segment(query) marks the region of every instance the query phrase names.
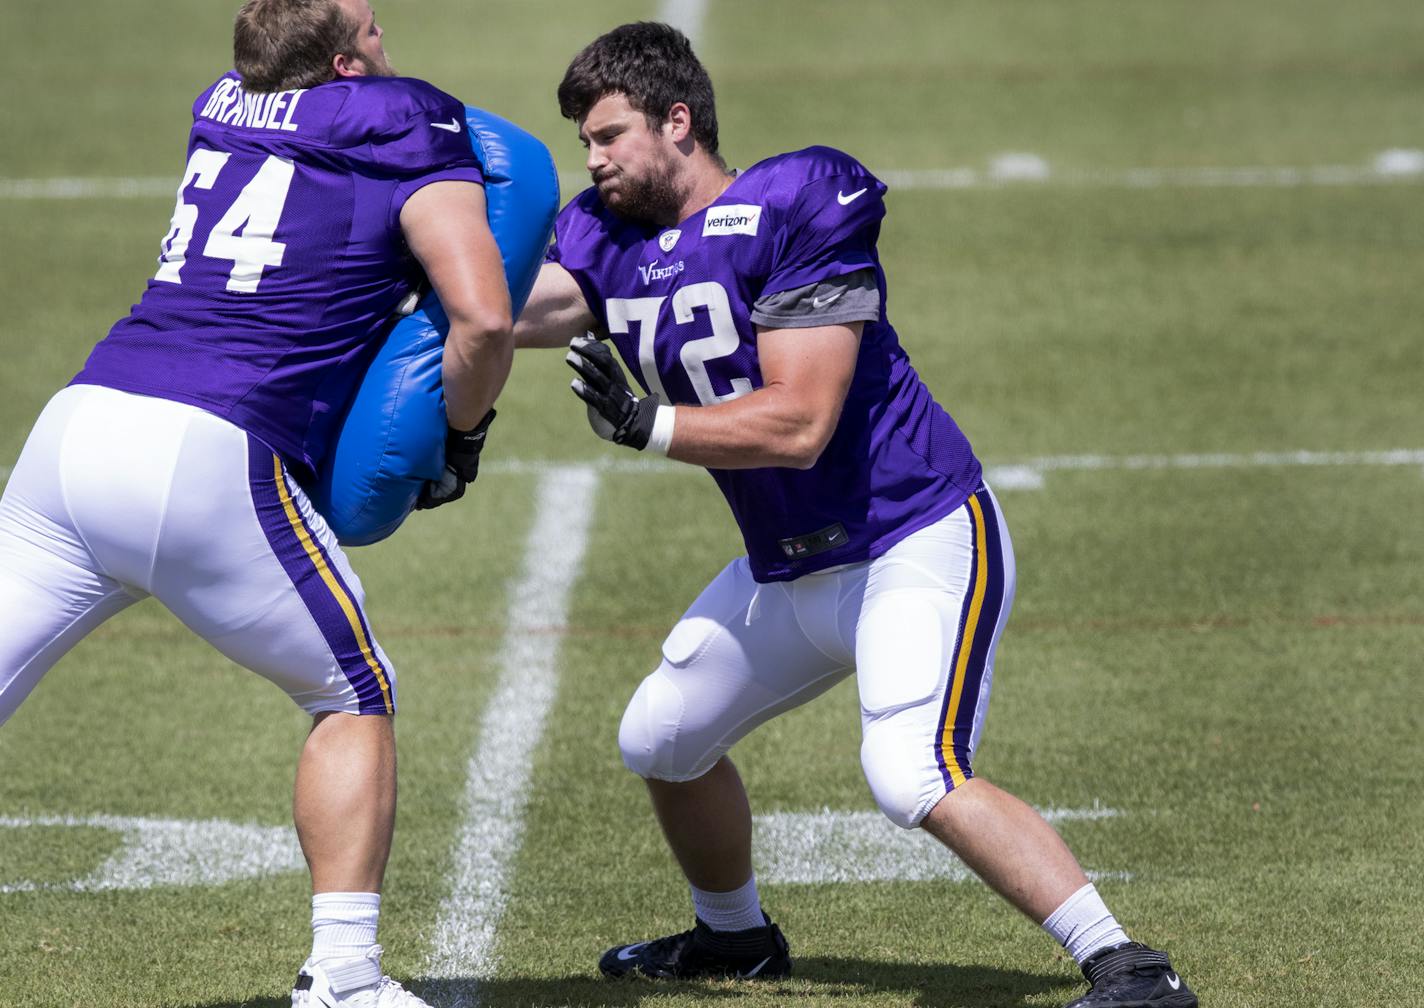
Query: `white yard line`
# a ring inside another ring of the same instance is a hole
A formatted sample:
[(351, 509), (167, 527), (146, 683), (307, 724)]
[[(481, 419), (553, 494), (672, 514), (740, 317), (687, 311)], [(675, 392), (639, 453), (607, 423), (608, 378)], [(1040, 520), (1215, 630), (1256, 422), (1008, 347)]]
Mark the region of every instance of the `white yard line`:
[[(1424, 467), (1424, 449), (1394, 449), (1374, 451), (1334, 452), (1299, 450), (1278, 452), (1115, 455), (1097, 454), (1050, 456), (1014, 463), (986, 463), (987, 479), (997, 487), (1005, 489), (1041, 489), (1046, 473), (1058, 471), (1128, 471), (1178, 469), (1316, 467)], [(481, 466), (482, 473), (549, 476), (574, 469), (617, 475), (664, 475), (695, 472), (698, 468), (668, 460), (620, 453), (582, 462), (533, 459), (492, 459)], [(0, 465), (0, 483), (8, 479), (12, 468)]]
[(41, 891), (94, 892), (140, 890), (163, 886), (211, 886), (307, 869), (294, 829), (290, 826), (265, 826), (212, 819), (197, 821), (103, 815), (85, 816), (0, 817), (0, 830), (63, 827), (121, 833), (122, 841), (106, 861), (86, 876), (63, 882), (40, 882), (0, 879), (0, 894)]
[[(1244, 188), (1283, 188), (1424, 183), (1424, 162), (1391, 156), (1386, 150), (1371, 163), (1351, 165), (1179, 167), (1055, 170), (1032, 154), (998, 158), (986, 169), (963, 167), (876, 171), (893, 192), (991, 189), (1011, 186), (1107, 189)], [(177, 177), (112, 177), (0, 178), (0, 200), (69, 200), (174, 197)], [(561, 191), (568, 197), (590, 185), (585, 172), (560, 172)]]
[(546, 629), (566, 625), (570, 594), (582, 566), (599, 480), (598, 472), (589, 466), (567, 465), (546, 470), (539, 482), (535, 518), (526, 540), (523, 568), (510, 596), (503, 640), (496, 661), (500, 679), (481, 719), (477, 746), (468, 763), (463, 819), (453, 860), (451, 892), (439, 908), (426, 975), (445, 982), (439, 1003), (450, 1007), (478, 1005), (477, 982), (493, 975), (497, 930), (508, 900), (508, 881), (512, 862), (520, 848), (534, 756), (557, 693), (559, 638)]
[(661, 0), (655, 20), (669, 24), (681, 30), (689, 39), (695, 50), (699, 46), (709, 0)]
[(1052, 456), (1015, 464), (986, 465), (986, 480), (998, 490), (1038, 490), (1043, 488), (1048, 473), (1059, 471), (1116, 471), (1286, 468), (1303, 467), (1407, 466), (1424, 468), (1424, 450), (1401, 450), (1346, 452), (1324, 452), (1300, 450), (1288, 452), (1214, 453), (1112, 456), (1105, 455)]
[[(1424, 467), (1424, 450), (1398, 449), (1381, 451), (1325, 452), (1303, 450), (1282, 452), (1174, 454), (1116, 456), (1103, 454), (1051, 456), (1014, 463), (986, 463), (986, 480), (997, 489), (1042, 489), (1047, 473), (1059, 471), (1131, 471), (1177, 469), (1312, 467)], [(694, 467), (658, 458), (627, 457), (609, 455), (590, 462), (590, 466), (600, 472), (619, 475), (664, 475), (695, 472)], [(565, 463), (527, 459), (493, 460), (481, 468), (487, 473), (538, 474), (553, 471)]]
[[(1210, 166), (1182, 167), (1053, 169), (1048, 162), (1034, 154), (1007, 154), (994, 158), (987, 168), (961, 167), (921, 169), (883, 169), (871, 168), (895, 192), (996, 189), (1008, 187), (1031, 188), (1126, 189), (1267, 188), (1293, 188), (1424, 183), (1424, 152), (1392, 150), (1380, 152), (1370, 163), (1343, 165), (1278, 166)], [(588, 187), (590, 183), (586, 172), (560, 172), (560, 190), (566, 198)], [(6, 194), (0, 182), (0, 197)]]
[(163, 197), (174, 198), (179, 180), (174, 176), (158, 177), (67, 177), (0, 179), (0, 199), (19, 200), (58, 200)]
[[(942, 880), (967, 883), (977, 878), (967, 867), (923, 830), (899, 830), (878, 811), (849, 811), (824, 809), (811, 812), (781, 812), (754, 816), (755, 861), (757, 878), (767, 884), (821, 884)], [(1123, 815), (1116, 810), (1097, 805), (1076, 809), (1052, 808), (1038, 810), (1048, 822), (1105, 820)], [(1095, 879), (1131, 880), (1128, 872), (1088, 872)]]
[(1340, 452), (1324, 452), (1303, 450), (1280, 452), (1178, 454), (1170, 455), (1134, 455), (1124, 456), (1090, 455), (1046, 457), (1028, 464), (1043, 471), (1060, 470), (1246, 468), (1333, 466), (1424, 466), (1424, 450), (1399, 450)]
[(1105, 189), (1250, 188), (1292, 188), (1417, 183), (1424, 180), (1424, 165), (1387, 159), (1384, 153), (1373, 164), (1359, 165), (1177, 167), (1051, 170), (1046, 162), (1028, 160), (1032, 155), (1021, 156), (1023, 160), (999, 159), (986, 170), (970, 168), (903, 170), (886, 170), (877, 173), (892, 191), (955, 190), (1001, 188), (1006, 186)]

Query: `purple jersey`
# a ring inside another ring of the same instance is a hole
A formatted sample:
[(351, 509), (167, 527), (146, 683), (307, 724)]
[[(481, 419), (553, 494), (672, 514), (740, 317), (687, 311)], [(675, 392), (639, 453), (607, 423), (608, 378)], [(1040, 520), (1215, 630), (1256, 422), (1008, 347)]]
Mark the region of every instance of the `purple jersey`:
[(379, 341), (375, 339), (410, 286), (414, 266), (400, 232), (399, 215), (408, 196), (436, 180), (484, 181), (467, 136), (463, 104), (419, 79), (366, 77), (342, 79), (309, 88), (263, 94), (245, 93), (236, 74), (228, 72), (196, 100), (187, 163), (169, 233), (162, 242), (159, 267), (138, 305), (96, 346), (75, 381), (198, 405), (255, 435), (296, 466), (315, 472), (338, 420)]
[(854, 159), (833, 149), (817, 147), (768, 159), (741, 173), (711, 206), (668, 230), (630, 222), (607, 210), (594, 189), (586, 190), (560, 212), (548, 258), (571, 272), (629, 368), (647, 390), (674, 404), (709, 405), (745, 394), (762, 385), (752, 315), (770, 296), (869, 269), (879, 291), (879, 317), (864, 326), (856, 369), (837, 428), (818, 462), (808, 470), (773, 468), (710, 471), (733, 509), (757, 581), (786, 580), (835, 565), (868, 560), (959, 507), (980, 484), (981, 469), (965, 437), (921, 382), (885, 315), (885, 280), (876, 249), (886, 187)]

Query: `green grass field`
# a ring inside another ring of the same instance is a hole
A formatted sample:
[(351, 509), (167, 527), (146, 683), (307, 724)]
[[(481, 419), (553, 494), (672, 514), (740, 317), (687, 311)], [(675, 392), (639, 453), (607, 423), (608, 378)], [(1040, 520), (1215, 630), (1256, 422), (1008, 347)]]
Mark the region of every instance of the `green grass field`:
[[(1424, 6), (1403, 0), (1192, 2), (710, 0), (698, 44), (718, 86), (724, 152), (735, 165), (814, 142), (846, 148), (879, 173), (973, 169), (980, 185), (895, 188), (880, 248), (890, 277), (890, 313), (921, 372), (990, 465), (1016, 543), (1020, 581), (976, 770), (1042, 808), (1070, 811), (1060, 828), (1131, 933), (1163, 946), (1211, 1008), (1358, 1008), (1424, 1004), (1424, 408), (1423, 176), (1368, 173), (1380, 151), (1423, 148)], [(487, 1005), (1049, 1008), (1081, 989), (1072, 961), (980, 884), (948, 873), (948, 858), (874, 817), (860, 769), (853, 683), (763, 728), (735, 751), (763, 831), (816, 816), (859, 824), (867, 852), (759, 850), (764, 900), (794, 945), (796, 979), (760, 986), (607, 984), (594, 966), (607, 945), (689, 927), (687, 893), (615, 740), (621, 710), (680, 612), (741, 545), (708, 477), (673, 465), (638, 471), (589, 433), (554, 352), (518, 359), (478, 484), (460, 505), (414, 518), (388, 543), (354, 552), (376, 633), (401, 671), (401, 806), (381, 928), (387, 970), (441, 1002)], [(281, 840), (305, 718), (271, 686), (224, 661), (151, 602), (122, 614), (69, 654), (0, 733), (0, 1006), (280, 1006), (309, 943), (307, 881)], [(23, 198), (13, 179), (170, 177), (177, 183), (191, 98), (227, 65), (232, 0), (161, 0), (139, 5), (6, 0), (0, 19), (7, 97), (0, 110), (0, 211), (4, 216), (0, 466), (11, 465), (43, 403), (143, 289), (173, 198)], [(377, 6), (395, 65), (529, 127), (576, 173), (582, 152), (552, 98), (567, 58), (604, 28), (659, 13), (655, 0), (501, 0), (479, 4), (393, 0)], [(231, 848), (203, 862), (221, 877), (183, 881), (172, 850), (121, 887), (94, 886), (136, 836), (103, 817), (135, 823), (219, 821), (245, 826), (275, 861), (263, 874), (223, 873)], [(534, 525), (556, 479), (583, 472), (582, 494), (556, 498), (590, 529), (557, 625), (520, 601), (527, 557), (558, 552)], [(519, 647), (557, 647), (548, 715), (527, 723), (533, 701), (507, 710), (526, 731), (499, 808), (467, 797), (468, 764), (500, 766), (510, 752), (483, 718), (520, 694)], [(1301, 169), (1302, 185), (1209, 184), (1208, 168)], [(991, 183), (996, 157), (1033, 153), (1052, 169), (1045, 181)], [(460, 866), (473, 850), (490, 890), (452, 916)], [(440, 959), (449, 937), (483, 925), (478, 968)], [(1359, 168), (1334, 184), (1311, 184), (1309, 168)], [(1134, 168), (1165, 184), (1126, 184)]]

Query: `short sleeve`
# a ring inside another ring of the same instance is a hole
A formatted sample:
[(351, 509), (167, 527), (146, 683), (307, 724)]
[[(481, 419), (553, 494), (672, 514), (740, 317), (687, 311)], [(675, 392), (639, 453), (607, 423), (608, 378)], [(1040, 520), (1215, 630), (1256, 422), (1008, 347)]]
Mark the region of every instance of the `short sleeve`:
[(431, 87), (413, 111), (408, 106), (402, 119), (376, 131), (366, 150), (371, 168), (395, 181), (390, 210), (392, 223), (396, 222), (405, 203), (416, 191), (433, 182), (451, 180), (483, 184), (484, 176), (468, 135), (463, 103)]
[[(436, 118), (427, 111), (419, 112), (406, 122), (406, 129), (382, 144), (377, 151), (377, 163), (400, 179), (390, 199), (390, 215), (393, 221), (399, 221), (402, 209), (408, 199), (432, 182), (457, 181), (484, 185), (484, 176), (464, 124), (464, 105), (451, 102), (445, 111), (450, 113)], [(458, 126), (460, 131), (445, 130), (450, 123)]]
[(367, 149), (369, 161), (381, 171), (397, 176), (421, 175), (432, 169), (477, 164), (468, 134), (463, 103), (439, 91), (428, 87), (415, 95), (400, 108), (393, 101), (386, 107), (385, 123), (374, 122)]
[(391, 212), (393, 220), (398, 220), (405, 203), (419, 189), (434, 182), (448, 180), (465, 181), (483, 185), (484, 176), (477, 163), (469, 167), (449, 168), (430, 172), (397, 185), (393, 194)]
[(814, 179), (801, 188), (778, 235), (771, 269), (763, 293), (787, 291), (875, 266), (875, 246), (885, 211), (883, 198), (887, 187), (868, 173), (857, 171)]
[(756, 302), (750, 314), (751, 320), (756, 324), (772, 328), (802, 328), (875, 321), (881, 316), (881, 302), (876, 270), (867, 267), (848, 274), (832, 277), (794, 289), (767, 294)]
[(599, 265), (599, 258), (596, 251), (599, 243), (597, 218), (592, 209), (597, 198), (590, 190), (569, 201), (555, 220), (552, 239), (545, 252), (543, 263), (557, 264), (564, 268), (579, 286), (589, 308), (601, 324), (605, 323), (605, 307), (603, 298), (592, 274)]

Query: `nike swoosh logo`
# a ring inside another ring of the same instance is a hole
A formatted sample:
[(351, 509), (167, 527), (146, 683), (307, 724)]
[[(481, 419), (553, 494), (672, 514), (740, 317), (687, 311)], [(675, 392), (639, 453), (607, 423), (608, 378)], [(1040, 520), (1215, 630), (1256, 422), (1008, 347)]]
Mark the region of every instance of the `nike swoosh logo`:
[(448, 123), (439, 123), (433, 122), (428, 124), (435, 128), (455, 133), (460, 132), (460, 126), (457, 119), (453, 119)]
[(828, 306), (837, 300), (844, 294), (844, 289), (824, 297), (819, 296), (813, 297), (812, 302), (813, 308), (818, 309)]
[(771, 956), (768, 956), (750, 970), (739, 974), (743, 978), (751, 978), (757, 976), (764, 967), (770, 962)]
[(624, 962), (636, 959), (639, 952), (647, 943), (646, 942), (628, 946), (617, 953), (617, 959)]
[(851, 194), (847, 195), (838, 191), (837, 197), (839, 204), (843, 206), (851, 203), (865, 193), (869, 187), (864, 187)]
[(1175, 974), (1168, 973), (1166, 977), (1167, 982), (1173, 991), (1180, 990), (1181, 984), (1180, 978)]

